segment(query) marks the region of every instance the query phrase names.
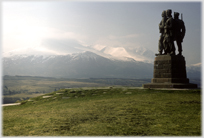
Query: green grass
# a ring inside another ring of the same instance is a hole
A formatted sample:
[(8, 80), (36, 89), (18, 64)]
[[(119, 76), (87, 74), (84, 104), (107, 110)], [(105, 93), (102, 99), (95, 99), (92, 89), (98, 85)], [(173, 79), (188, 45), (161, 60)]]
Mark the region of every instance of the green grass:
[(16, 106), (3, 107), (3, 136), (201, 136), (201, 90), (159, 90), (137, 89), (130, 89), (127, 87), (119, 88), (97, 89), (62, 89), (56, 92), (45, 94), (50, 98), (43, 98), (45, 95), (29, 99), (33, 101), (22, 101), (22, 105)]

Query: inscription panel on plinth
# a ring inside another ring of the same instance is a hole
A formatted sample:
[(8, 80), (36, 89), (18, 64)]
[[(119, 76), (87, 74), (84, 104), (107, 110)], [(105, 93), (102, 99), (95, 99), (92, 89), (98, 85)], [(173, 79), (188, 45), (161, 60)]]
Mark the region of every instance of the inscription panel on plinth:
[(154, 65), (154, 78), (186, 78), (186, 73), (185, 60), (183, 56), (177, 56), (173, 55), (175, 56), (167, 55), (160, 55), (155, 58)]

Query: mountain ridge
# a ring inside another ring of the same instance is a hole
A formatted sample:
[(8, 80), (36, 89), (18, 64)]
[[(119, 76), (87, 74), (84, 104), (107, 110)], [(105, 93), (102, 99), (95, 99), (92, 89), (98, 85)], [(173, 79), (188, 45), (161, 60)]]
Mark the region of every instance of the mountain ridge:
[[(78, 53), (80, 53), (84, 51), (89, 51), (101, 56), (111, 59), (122, 60), (130, 60), (134, 59), (136, 61), (148, 62), (149, 63), (153, 62), (154, 53), (150, 50), (146, 48), (142, 47), (129, 48), (125, 47), (117, 47), (103, 46), (103, 48), (97, 48), (100, 46), (90, 46), (82, 49), (80, 48), (75, 48), (78, 49)], [(48, 49), (40, 47), (28, 48), (30, 47), (25, 47), (23, 48), (15, 49), (11, 51), (3, 53), (3, 57), (11, 57), (17, 55), (42, 55), (46, 56), (57, 55), (64, 55), (73, 54), (73, 52), (69, 51), (62, 51), (64, 52), (55, 51)]]
[(139, 75), (143, 72), (147, 72), (146, 73), (145, 77), (151, 77), (150, 69), (152, 71), (152, 65), (148, 63), (140, 62), (134, 60), (134, 59), (127, 61), (118, 60), (114, 60), (103, 57), (91, 52), (85, 52), (81, 53), (77, 53), (65, 55), (47, 56), (14, 56), (11, 58), (3, 58), (3, 75), (36, 75), (40, 76), (63, 77), (69, 77), (73, 78), (86, 77), (88, 78), (93, 77), (118, 77), (127, 78), (131, 77), (136, 78), (140, 78), (143, 76)]
[[(113, 59), (104, 57), (95, 53), (88, 51), (84, 51), (84, 52), (68, 54), (66, 55), (54, 55), (50, 56), (46, 55), (21, 55), (17, 56), (17, 55), (9, 57), (3, 57), (3, 75), (20, 75), (24, 76), (28, 75), (35, 76), (56, 77), (77, 78), (149, 78), (149, 79), (153, 78), (153, 63), (148, 63), (134, 60), (132, 57), (126, 60)], [(197, 65), (188, 66), (186, 67), (187, 71), (187, 77), (194, 78), (201, 78), (201, 64), (195, 64)]]

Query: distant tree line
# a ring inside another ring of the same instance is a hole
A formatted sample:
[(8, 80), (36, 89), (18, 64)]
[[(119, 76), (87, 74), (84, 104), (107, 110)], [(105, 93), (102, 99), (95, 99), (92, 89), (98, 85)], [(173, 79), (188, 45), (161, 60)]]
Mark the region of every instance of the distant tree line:
[(3, 103), (1, 104), (5, 104), (14, 103), (18, 101), (25, 100), (29, 99), (31, 97), (25, 97), (21, 98), (17, 97), (4, 97), (3, 99)]
[(44, 94), (49, 92), (56, 91), (62, 88), (53, 88), (53, 90), (52, 91), (48, 91), (42, 90), (41, 91), (39, 90), (31, 92), (28, 92), (30, 91), (25, 89), (15, 90), (11, 90), (5, 85), (4, 84), (3, 91), (3, 95), (12, 95), (24, 93), (29, 94)]

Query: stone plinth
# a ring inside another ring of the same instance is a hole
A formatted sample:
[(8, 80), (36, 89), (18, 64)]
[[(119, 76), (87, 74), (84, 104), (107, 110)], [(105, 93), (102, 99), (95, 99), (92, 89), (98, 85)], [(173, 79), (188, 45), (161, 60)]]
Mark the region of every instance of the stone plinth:
[(143, 84), (143, 87), (146, 88), (197, 88), (197, 86), (198, 85), (189, 83), (189, 80), (186, 75), (186, 64), (185, 59), (183, 56), (177, 55), (160, 55), (156, 57), (155, 56), (154, 67), (154, 76), (150, 83), (148, 84)]
[(143, 84), (143, 87), (146, 88), (197, 88), (197, 85), (196, 84), (188, 83), (151, 83), (147, 84)]

